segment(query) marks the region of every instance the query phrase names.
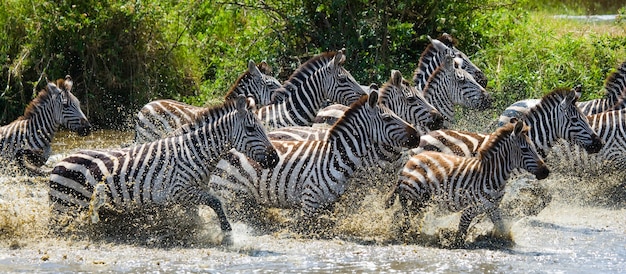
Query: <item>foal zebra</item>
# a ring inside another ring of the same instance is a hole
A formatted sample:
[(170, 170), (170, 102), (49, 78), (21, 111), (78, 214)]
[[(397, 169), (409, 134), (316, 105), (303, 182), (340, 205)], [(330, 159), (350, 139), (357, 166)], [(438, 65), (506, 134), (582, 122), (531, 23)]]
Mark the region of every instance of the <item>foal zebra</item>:
[(514, 124), (508, 124), (498, 129), (489, 143), (479, 148), (477, 157), (463, 157), (435, 152), (426, 152), (412, 156), (405, 165), (399, 176), (398, 183), (388, 196), (386, 204), (390, 208), (398, 195), (405, 219), (403, 229), (408, 227), (411, 211), (419, 211), (430, 203), (434, 202), (446, 206), (451, 211), (463, 211), (457, 233), (457, 240), (464, 240), (471, 221), (479, 214), (488, 213), (496, 228), (494, 232), (501, 233), (505, 230), (501, 217), (499, 205), (504, 195), (505, 185), (512, 171), (518, 168), (522, 168), (532, 173), (540, 180), (548, 177), (549, 171), (527, 135), (528, 129), (521, 121)]
[[(443, 124), (443, 117), (436, 108), (426, 101), (426, 100), (408, 81), (403, 78), (401, 73), (396, 70), (392, 70), (389, 80), (383, 85), (379, 99), (379, 103), (389, 108), (400, 117), (411, 124), (423, 133), (433, 130), (441, 128)], [(330, 114), (317, 113), (316, 122), (323, 122), (332, 125), (341, 117), (348, 107), (335, 104), (324, 109), (328, 111), (332, 108), (335, 113), (333, 115), (341, 114), (335, 117), (325, 116)]]
[(349, 105), (366, 93), (347, 70), (343, 66), (346, 59), (343, 51), (329, 52), (318, 55), (312, 58), (298, 68), (283, 85), (281, 89), (277, 90), (272, 96), (273, 103), (259, 109), (258, 115), (267, 127), (274, 128), (289, 126), (310, 126), (319, 110), (328, 101)]
[[(602, 147), (602, 141), (590, 126), (588, 121), (575, 104), (581, 94), (575, 90), (560, 88), (554, 90), (539, 100), (525, 100), (514, 103), (506, 109), (500, 117), (500, 126), (519, 120), (525, 122), (530, 128), (528, 135), (541, 154), (545, 156), (555, 142), (559, 139), (565, 139), (584, 148), (590, 153), (597, 153)], [(423, 151), (436, 151), (468, 157), (474, 156), (477, 150), (493, 136), (462, 131), (446, 130), (438, 130), (422, 136), (419, 147), (410, 150), (408, 154), (417, 154)]]
[(468, 72), (462, 69), (456, 67), (452, 51), (448, 50), (443, 58), (442, 64), (435, 69), (422, 90), (423, 95), (429, 103), (431, 103), (444, 117), (447, 121), (454, 122), (454, 104), (459, 104), (473, 109), (482, 110), (489, 108), (492, 102), (491, 97), (482, 86), (480, 86)]
[(577, 103), (583, 114), (588, 116), (606, 111), (622, 109), (624, 106), (624, 99), (626, 96), (626, 62), (623, 62), (617, 69), (617, 70), (608, 76), (605, 82), (605, 98), (581, 102)]
[[(195, 117), (205, 109), (205, 107), (198, 107), (173, 100), (164, 99), (150, 102), (141, 108), (135, 117), (135, 135), (134, 140), (135, 144), (150, 142), (166, 137), (173, 131), (195, 119)], [(253, 99), (258, 106), (266, 105), (270, 103), (272, 92), (281, 87), (280, 82), (273, 77), (267, 75), (271, 70), (265, 62), (261, 62), (257, 66), (253, 61), (249, 61), (248, 66), (248, 70), (241, 75), (235, 82), (225, 97), (226, 100), (236, 99), (238, 95), (242, 94)]]
[(45, 88), (39, 92), (37, 97), (30, 102), (23, 115), (16, 120), (7, 125), (0, 127), (0, 156), (8, 160), (13, 160), (20, 151), (27, 151), (38, 154), (43, 162), (47, 160), (51, 152), (50, 144), (57, 130), (62, 125), (72, 131), (76, 132), (81, 136), (89, 135), (91, 131), (91, 126), (86, 117), (80, 108), (80, 102), (71, 92), (73, 85), (72, 78), (68, 75), (63, 79), (59, 79), (54, 82), (48, 82)]
[(451, 35), (445, 33), (436, 39), (432, 39), (428, 37), (430, 43), (422, 53), (418, 63), (418, 68), (414, 71), (413, 81), (414, 85), (420, 90), (423, 90), (430, 77), (433, 73), (442, 63), (447, 51), (451, 50), (455, 56), (455, 61), (458, 66), (469, 73), (483, 88), (487, 86), (487, 79), (483, 72), (476, 66), (472, 63), (466, 55), (455, 47), (457, 42)]
[(253, 112), (254, 102), (241, 94), (234, 100), (227, 101), (223, 105), (207, 109), (196, 117), (195, 121), (185, 126), (190, 128), (186, 133), (152, 142), (121, 149), (103, 150), (82, 150), (70, 155), (56, 164), (51, 173), (49, 197), (56, 215), (63, 212), (73, 215), (89, 209), (94, 223), (98, 221), (98, 208), (106, 205), (118, 209), (123, 209), (135, 206), (178, 204), (188, 207), (206, 205), (212, 208), (218, 215), (222, 231), (230, 231), (231, 227), (217, 197), (213, 196), (203, 184), (215, 168), (217, 161), (231, 149), (240, 151), (264, 168), (273, 168), (278, 161), (278, 154), (268, 139), (261, 123)]
[(327, 139), (312, 141), (271, 141), (280, 154), (280, 159), (275, 168), (265, 169), (251, 162), (243, 155), (234, 153), (220, 161), (215, 172), (210, 181), (211, 188), (227, 196), (236, 195), (238, 200), (244, 199), (254, 205), (283, 208), (300, 208), (305, 217), (311, 217), (321, 209), (334, 203), (345, 191), (347, 181), (357, 169), (370, 167), (379, 164), (366, 161), (372, 146), (381, 145), (396, 147), (416, 145), (419, 140), (419, 136), (416, 130), (385, 107), (377, 103), (379, 94), (373, 90), (368, 96), (364, 96), (352, 105), (342, 118), (329, 131)]

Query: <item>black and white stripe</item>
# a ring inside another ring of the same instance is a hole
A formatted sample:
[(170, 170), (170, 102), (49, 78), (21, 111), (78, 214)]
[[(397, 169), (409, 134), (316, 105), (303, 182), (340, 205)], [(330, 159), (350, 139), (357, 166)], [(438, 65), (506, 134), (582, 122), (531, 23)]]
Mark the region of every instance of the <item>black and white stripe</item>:
[[(522, 121), (530, 127), (528, 135), (541, 154), (545, 157), (551, 148), (560, 138), (580, 146), (590, 153), (597, 153), (602, 147), (602, 141), (590, 124), (589, 120), (581, 112), (575, 104), (580, 95), (577, 89), (572, 90), (559, 88), (554, 90), (539, 100), (531, 99), (517, 102), (505, 109), (499, 120), (500, 126), (517, 121)], [(467, 157), (474, 156), (478, 148), (490, 140), (491, 135), (463, 131), (449, 130), (437, 130), (422, 136), (419, 147), (410, 150), (408, 154), (417, 154), (423, 151), (437, 151)]]
[(414, 85), (420, 90), (423, 90), (430, 77), (434, 72), (443, 62), (447, 51), (452, 50), (455, 57), (456, 64), (462, 69), (466, 71), (484, 88), (487, 86), (487, 78), (481, 70), (469, 60), (468, 56), (456, 48), (457, 41), (450, 35), (445, 33), (436, 39), (432, 39), (428, 37), (430, 43), (422, 53), (419, 60), (417, 68), (414, 73), (413, 80)]
[(342, 66), (346, 59), (343, 51), (320, 54), (312, 58), (297, 69), (283, 85), (283, 87), (275, 92), (272, 97), (272, 104), (260, 108), (258, 112), (259, 117), (268, 128), (278, 128), (288, 126), (310, 126), (319, 110), (329, 101), (335, 103), (349, 105), (366, 93), (347, 70)]
[(198, 115), (196, 121), (186, 125), (185, 133), (153, 142), (121, 149), (103, 150), (82, 150), (70, 155), (56, 164), (50, 177), (50, 200), (55, 211), (73, 214), (89, 210), (93, 221), (97, 221), (98, 208), (105, 205), (118, 209), (123, 209), (130, 206), (180, 204), (187, 207), (206, 205), (212, 208), (218, 215), (223, 232), (231, 230), (218, 198), (211, 194), (203, 183), (207, 181), (217, 162), (226, 153), (232, 149), (242, 152), (261, 166), (268, 168), (275, 166), (278, 160), (278, 154), (268, 139), (261, 123), (253, 112), (254, 104), (251, 99), (247, 99), (242, 94), (235, 100), (228, 101), (220, 106), (208, 109)]
[[(443, 117), (436, 108), (429, 103), (408, 81), (403, 78), (401, 73), (396, 70), (392, 70), (389, 80), (385, 83), (381, 89), (379, 99), (379, 103), (390, 109), (400, 117), (411, 124), (423, 133), (441, 128), (443, 124)], [(347, 109), (347, 106), (335, 104), (323, 109), (316, 117), (316, 123), (322, 122), (332, 125), (339, 119)]]
[(0, 127), (0, 156), (9, 160), (13, 160), (20, 151), (27, 151), (38, 154), (43, 162), (47, 160), (51, 152), (50, 145), (57, 130), (62, 126), (83, 136), (90, 134), (91, 130), (91, 126), (81, 109), (79, 100), (70, 92), (74, 83), (68, 74), (64, 79), (59, 79), (54, 82), (48, 82), (45, 88), (39, 92), (38, 96), (29, 104), (25, 111), (24, 115), (7, 125)]
[(272, 141), (280, 155), (280, 160), (276, 168), (264, 169), (248, 161), (246, 157), (240, 154), (235, 154), (219, 162), (218, 167), (210, 182), (211, 188), (230, 196), (235, 195), (238, 200), (244, 200), (263, 207), (298, 208), (308, 217), (313, 216), (320, 209), (332, 204), (345, 192), (347, 181), (357, 169), (370, 167), (379, 164), (368, 161), (372, 149), (375, 145), (396, 147), (417, 145), (419, 136), (414, 128), (385, 107), (377, 103), (379, 94), (373, 90), (368, 96), (364, 96), (352, 105), (342, 118), (332, 127), (325, 140), (307, 141)]
[(437, 67), (428, 80), (422, 91), (424, 97), (430, 103), (442, 114), (447, 121), (454, 122), (454, 105), (457, 104), (473, 109), (482, 110), (489, 108), (492, 102), (491, 97), (483, 87), (479, 85), (467, 71), (456, 67), (453, 54), (449, 49), (444, 57), (441, 65)]
[(496, 228), (496, 232), (504, 232), (504, 227), (498, 207), (504, 195), (505, 185), (511, 173), (514, 169), (522, 168), (534, 174), (539, 180), (547, 177), (549, 172), (542, 159), (538, 154), (533, 144), (527, 135), (528, 129), (521, 121), (514, 124), (509, 124), (498, 129), (490, 142), (479, 149), (476, 157), (464, 157), (429, 151), (412, 156), (405, 165), (400, 174), (397, 184), (387, 197), (387, 206), (392, 206), (398, 195), (405, 217), (403, 228), (407, 229), (410, 219), (410, 212), (418, 212), (432, 202), (445, 206), (451, 211), (463, 211), (461, 217), (457, 235), (459, 240), (464, 239), (471, 222), (478, 214), (488, 213)]
[[(135, 136), (134, 141), (136, 144), (150, 142), (169, 136), (170, 133), (178, 129), (183, 125), (193, 121), (197, 115), (205, 110), (205, 107), (199, 107), (168, 99), (151, 101), (141, 108), (135, 117)], [(242, 94), (250, 98), (254, 99), (257, 106), (262, 106), (270, 103), (272, 93), (276, 90), (281, 87), (280, 82), (275, 78), (266, 74), (272, 71), (264, 61), (255, 65), (254, 61), (248, 61), (248, 70), (241, 75), (235, 82), (225, 97), (226, 100), (231, 100)]]
[(616, 70), (608, 76), (605, 82), (605, 94), (604, 98), (581, 102), (577, 103), (583, 114), (588, 116), (606, 111), (615, 110), (619, 110), (625, 106), (626, 88), (626, 62), (623, 62)]

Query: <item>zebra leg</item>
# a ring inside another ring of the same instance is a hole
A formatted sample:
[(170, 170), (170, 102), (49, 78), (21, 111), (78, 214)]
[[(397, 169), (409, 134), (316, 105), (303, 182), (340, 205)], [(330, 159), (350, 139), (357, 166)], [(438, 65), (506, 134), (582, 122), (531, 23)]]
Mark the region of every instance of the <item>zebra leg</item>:
[(174, 190), (175, 194), (172, 199), (172, 202), (185, 205), (204, 205), (208, 206), (214, 210), (217, 215), (220, 222), (220, 227), (223, 232), (229, 232), (233, 230), (229, 222), (223, 209), (221, 201), (216, 196), (212, 194), (207, 190), (203, 189), (200, 187), (187, 185), (180, 188)]
[(501, 210), (497, 207), (492, 209), (489, 212), (489, 216), (491, 220), (494, 225), (494, 228), (492, 232), (492, 236), (498, 238), (510, 238), (510, 235), (507, 230), (501, 216)]
[(479, 214), (483, 211), (478, 208), (479, 207), (474, 206), (470, 206), (463, 211), (461, 216), (460, 221), (458, 228), (457, 235), (456, 234), (457, 239), (456, 240), (458, 244), (464, 242), (466, 236), (470, 225), (473, 219)]

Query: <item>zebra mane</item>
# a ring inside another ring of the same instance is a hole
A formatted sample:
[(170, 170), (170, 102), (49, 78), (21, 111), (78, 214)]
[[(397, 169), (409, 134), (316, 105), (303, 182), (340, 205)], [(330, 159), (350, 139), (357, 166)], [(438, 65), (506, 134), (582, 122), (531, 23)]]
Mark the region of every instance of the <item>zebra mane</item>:
[(626, 62), (623, 62), (617, 69), (617, 70), (610, 74), (605, 81), (605, 98), (610, 98), (616, 101), (626, 93)]
[(559, 98), (563, 99), (567, 97), (572, 91), (572, 89), (568, 88), (559, 87), (554, 89), (550, 92), (549, 93), (544, 95), (541, 100), (540, 102), (543, 102), (550, 99), (551, 98)]
[(316, 71), (320, 68), (331, 62), (335, 56), (337, 52), (334, 51), (330, 52), (325, 52), (317, 55), (313, 57), (308, 60), (292, 73), (288, 79), (284, 83), (282, 88), (275, 91), (275, 94), (280, 93), (287, 93), (285, 95), (294, 90), (291, 86), (300, 86)]
[(40, 90), (36, 98), (31, 101), (26, 108), (23, 115), (17, 118), (17, 120), (27, 120), (34, 116), (38, 106), (47, 102), (51, 99), (52, 95), (50, 91), (48, 90), (47, 85), (48, 85), (46, 82), (46, 86), (44, 89)]
[(340, 118), (338, 120), (330, 129), (328, 135), (329, 136), (333, 135), (336, 131), (335, 129), (339, 127), (344, 123), (343, 121), (354, 115), (368, 102), (369, 96), (367, 95), (362, 95), (358, 100), (351, 104), (349, 108), (345, 111), (344, 115)]
[[(225, 100), (235, 99), (238, 95), (235, 91), (238, 87), (240, 82), (247, 77), (251, 77), (250, 70), (248, 69), (238, 77), (229, 90), (226, 94), (225, 96)], [(259, 63), (257, 66), (261, 72), (261, 73), (265, 73), (265, 67), (262, 71), (260, 67), (261, 66), (263, 66)], [(265, 66), (269, 67), (266, 63)]]
[(203, 126), (207, 122), (207, 118), (216, 117), (220, 117), (227, 113), (232, 111), (236, 109), (236, 103), (237, 99), (235, 98), (233, 99), (227, 99), (221, 104), (216, 105), (205, 108), (199, 112), (197, 114), (190, 122), (186, 124), (180, 129), (176, 130), (176, 134), (171, 134), (170, 136), (187, 133), (195, 129), (199, 126)]
[[(515, 127), (515, 123), (508, 123), (501, 127), (496, 130), (489, 139), (489, 141), (478, 148), (476, 154), (476, 158), (480, 159), (484, 159), (490, 156), (495, 151), (494, 148), (499, 147), (501, 143), (505, 142), (506, 138), (507, 140), (513, 131)], [(527, 134), (529, 127), (524, 125), (523, 133)]]
[(457, 45), (458, 41), (457, 39), (446, 33), (444, 33), (437, 37), (436, 39), (443, 43), (447, 46), (451, 48), (455, 47)]

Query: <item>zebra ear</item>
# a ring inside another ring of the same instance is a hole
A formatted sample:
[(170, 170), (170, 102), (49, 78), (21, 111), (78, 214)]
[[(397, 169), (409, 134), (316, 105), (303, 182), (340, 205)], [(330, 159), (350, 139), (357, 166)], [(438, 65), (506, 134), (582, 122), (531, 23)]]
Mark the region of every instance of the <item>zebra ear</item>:
[(70, 75), (66, 75), (64, 79), (64, 81), (65, 91), (70, 92), (71, 92), (73, 85), (73, 81), (71, 76)]
[(247, 111), (248, 107), (248, 101), (245, 95), (241, 94), (237, 96), (236, 101), (236, 106), (239, 113), (243, 113)]
[(443, 43), (440, 41), (436, 39), (430, 39), (430, 36), (429, 38), (431, 43), (436, 50), (436, 51), (441, 52), (445, 52), (448, 50), (450, 50), (448, 46), (447, 46)]
[(522, 132), (524, 128), (524, 123), (525, 122), (519, 121), (515, 123), (514, 130), (513, 132), (515, 136), (519, 136)]
[(334, 57), (334, 66), (337, 67), (342, 65), (345, 63), (346, 59), (344, 52), (345, 52), (345, 48), (340, 49), (342, 50), (337, 51)]
[(371, 108), (373, 108), (377, 105), (378, 99), (378, 90), (371, 89), (369, 94), (368, 97), (368, 103)]
[(48, 82), (46, 88), (51, 95), (56, 95), (61, 93), (61, 91), (54, 82)]
[(262, 78), (261, 72), (258, 68), (253, 60), (249, 60), (248, 66), (248, 70), (251, 75), (258, 78)]
[(401, 86), (403, 78), (401, 72), (397, 70), (392, 70), (391, 72), (390, 83), (395, 86), (397, 87)]
[(263, 74), (270, 74), (272, 73), (272, 69), (270, 65), (265, 61), (261, 61), (257, 66), (258, 70)]

